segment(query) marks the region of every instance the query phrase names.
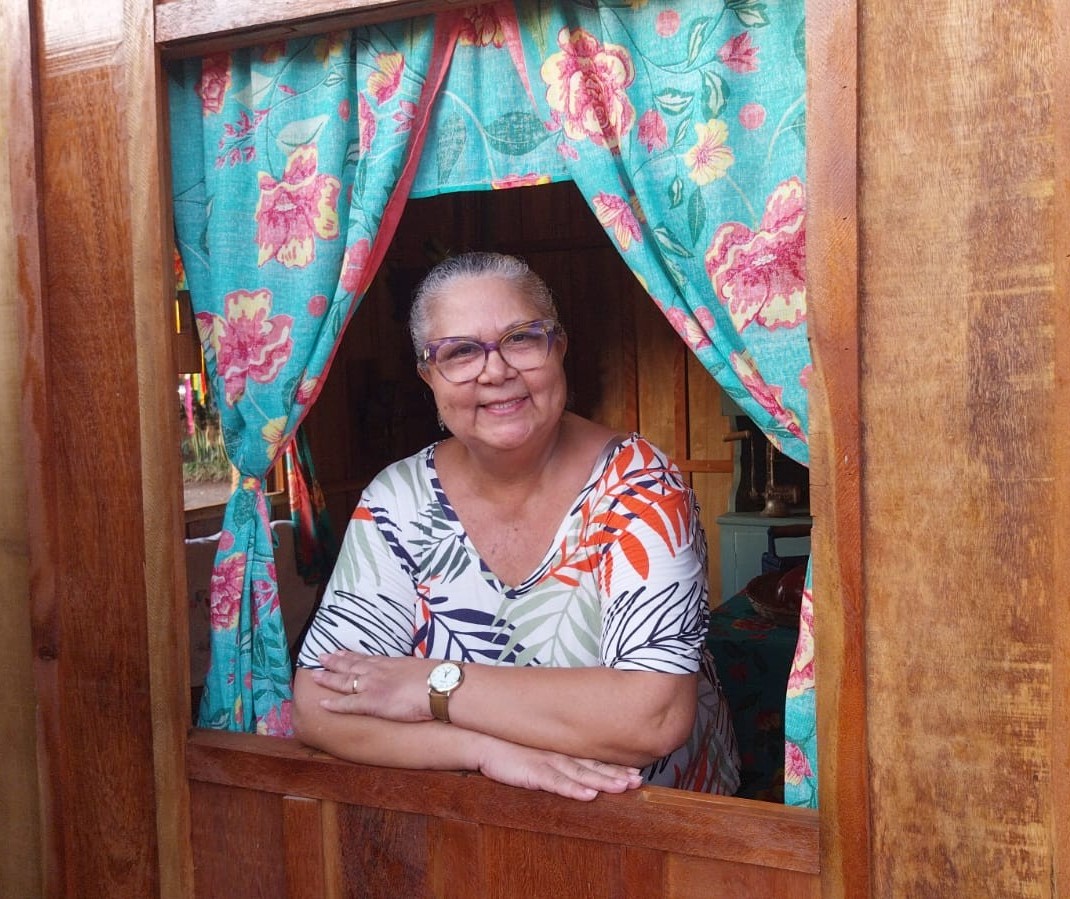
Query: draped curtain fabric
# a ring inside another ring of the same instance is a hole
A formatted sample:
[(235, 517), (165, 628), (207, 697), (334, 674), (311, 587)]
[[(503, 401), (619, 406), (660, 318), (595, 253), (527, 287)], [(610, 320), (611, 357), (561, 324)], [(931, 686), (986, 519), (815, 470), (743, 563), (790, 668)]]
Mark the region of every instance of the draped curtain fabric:
[(394, 231), (415, 172), (431, 106), (449, 62), (450, 32), (436, 34), (434, 20), (427, 18), (212, 56), (186, 63), (171, 72), (170, 95), (175, 229), (229, 456), (241, 477), (226, 509), (211, 590), (211, 661), (199, 714), (201, 726), (279, 735), (289, 735), (292, 667), (281, 617), (263, 479), (316, 397), (344, 327), (364, 293)]
[[(212, 602), (219, 629), (202, 724), (284, 733), (290, 671), (281, 654), (260, 478), (317, 393), (340, 333), (373, 275), (406, 196), (574, 180), (629, 266), (684, 341), (727, 393), (784, 453), (808, 464), (806, 390), (810, 367), (805, 304), (803, 0), (659, 0), (603, 3), (523, 1), (479, 6), (442, 16), (204, 59), (177, 78), (172, 90), (176, 226), (212, 376), (221, 397), (228, 448), (244, 477), (228, 509)], [(816, 791), (812, 677), (812, 615), (805, 610), (788, 702), (787, 793), (796, 804), (813, 804)]]

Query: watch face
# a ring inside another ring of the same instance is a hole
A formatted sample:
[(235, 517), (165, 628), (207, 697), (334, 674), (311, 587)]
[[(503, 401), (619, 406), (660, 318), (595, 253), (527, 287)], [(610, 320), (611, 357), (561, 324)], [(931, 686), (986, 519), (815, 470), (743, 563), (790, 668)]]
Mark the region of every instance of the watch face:
[(430, 674), (428, 682), (432, 689), (441, 692), (447, 691), (453, 688), (461, 681), (461, 669), (456, 663), (446, 662), (435, 667)]

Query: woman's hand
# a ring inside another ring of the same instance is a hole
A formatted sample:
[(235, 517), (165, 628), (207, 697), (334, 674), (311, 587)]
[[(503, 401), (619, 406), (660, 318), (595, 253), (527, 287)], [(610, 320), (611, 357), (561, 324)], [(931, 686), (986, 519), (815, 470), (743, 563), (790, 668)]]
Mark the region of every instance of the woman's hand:
[(339, 694), (319, 701), (323, 707), (333, 712), (357, 714), (404, 722), (431, 720), (427, 678), (439, 660), (410, 657), (373, 656), (342, 650), (318, 657), (324, 670), (312, 671), (311, 676), (316, 683)]
[(569, 798), (587, 801), (594, 799), (600, 792), (621, 793), (641, 786), (642, 780), (639, 769), (586, 759), (580, 759), (549, 751), (536, 749), (492, 738), (483, 747), (479, 769), (484, 776), (508, 785), (549, 792)]

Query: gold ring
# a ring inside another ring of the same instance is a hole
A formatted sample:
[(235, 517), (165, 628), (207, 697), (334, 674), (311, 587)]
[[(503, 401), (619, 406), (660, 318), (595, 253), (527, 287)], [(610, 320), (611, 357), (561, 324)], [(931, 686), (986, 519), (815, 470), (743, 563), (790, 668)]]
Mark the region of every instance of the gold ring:
[(358, 688), (359, 676), (354, 676), (352, 684), (352, 693), (356, 694), (358, 692)]

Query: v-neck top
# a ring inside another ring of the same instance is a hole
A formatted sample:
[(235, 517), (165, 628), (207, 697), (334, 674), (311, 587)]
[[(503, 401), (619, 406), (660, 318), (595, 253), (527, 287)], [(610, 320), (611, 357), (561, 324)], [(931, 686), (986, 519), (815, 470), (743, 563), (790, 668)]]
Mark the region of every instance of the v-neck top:
[(347, 528), (339, 558), (300, 654), (299, 665), (315, 668), (319, 654), (341, 648), (379, 655), (424, 657), (498, 665), (577, 667), (599, 666), (672, 673), (701, 673), (696, 731), (684, 747), (644, 771), (649, 782), (730, 794), (738, 784), (736, 751), (729, 715), (704, 646), (708, 620), (706, 546), (694, 496), (677, 469), (653, 444), (633, 433), (602, 453), (535, 569), (515, 587), (502, 582), (479, 557), (442, 487), (435, 466), (435, 444), (386, 468), (365, 489)]

